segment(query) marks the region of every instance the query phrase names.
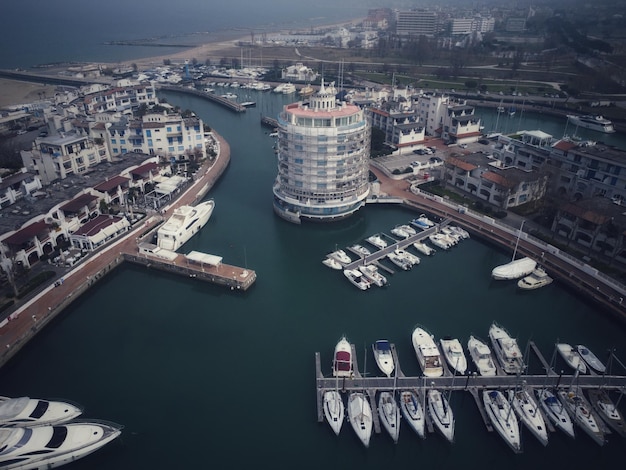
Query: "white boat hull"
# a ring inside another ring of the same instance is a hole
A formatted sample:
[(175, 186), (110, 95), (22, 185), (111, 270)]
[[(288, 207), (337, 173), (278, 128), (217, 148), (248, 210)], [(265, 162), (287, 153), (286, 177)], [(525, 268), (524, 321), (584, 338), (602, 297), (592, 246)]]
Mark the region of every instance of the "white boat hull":
[(516, 391), (509, 391), (509, 398), (519, 419), (524, 425), (545, 447), (548, 443), (548, 435), (545, 421), (537, 403), (531, 394), (526, 390), (518, 390)]
[(395, 400), (393, 393), (388, 391), (384, 391), (379, 393), (378, 407), (378, 411), (381, 422), (383, 426), (394, 442), (397, 443), (399, 438), (400, 422), (400, 410)]
[(562, 431), (571, 438), (575, 438), (575, 433), (573, 423), (567, 411), (562, 404), (552, 392), (546, 389), (541, 389), (536, 391), (539, 404), (546, 415), (558, 429)]
[(527, 257), (524, 257), (496, 267), (492, 271), (491, 275), (494, 280), (512, 280), (527, 276), (536, 268), (537, 262)]
[(605, 443), (604, 434), (591, 411), (591, 407), (583, 397), (578, 393), (561, 390), (557, 392), (559, 400), (561, 401), (575, 423), (595, 441), (598, 445), (603, 446)]
[(478, 373), (483, 376), (494, 376), (498, 373), (490, 350), (487, 344), (483, 341), (471, 335), (468, 342), (468, 350), (472, 359), (478, 370)]
[(344, 418), (345, 411), (343, 401), (340, 393), (335, 390), (325, 391), (323, 398), (324, 415), (331, 428), (337, 436), (339, 435), (345, 416)]
[(453, 413), (445, 396), (438, 390), (432, 389), (428, 391), (428, 408), (431, 419), (435, 427), (440, 434), (450, 442), (454, 442), (455, 422)]
[(373, 424), (372, 417), (372, 411), (369, 402), (364, 394), (360, 392), (354, 392), (350, 394), (348, 401), (348, 417), (351, 425), (356, 435), (365, 447), (369, 447), (369, 443), (371, 438)]
[(201, 203), (195, 206), (182, 206), (177, 208), (167, 222), (157, 230), (157, 244), (160, 248), (172, 251), (176, 251), (204, 226), (210, 218), (215, 206), (214, 200), (209, 200)]
[(424, 409), (417, 394), (412, 391), (402, 391), (400, 394), (400, 407), (402, 415), (407, 423), (416, 433), (420, 438), (425, 439), (425, 422)]
[(70, 403), (25, 397), (12, 398), (4, 397), (0, 397), (0, 427), (53, 425), (68, 422), (76, 418), (82, 414), (82, 408)]
[(483, 401), (487, 415), (492, 423), (494, 428), (511, 449), (517, 453), (521, 452), (521, 441), (518, 422), (515, 414), (509, 403), (501, 392), (496, 390), (483, 390)]
[(425, 377), (439, 377), (443, 375), (443, 368), (441, 355), (437, 346), (431, 335), (422, 328), (416, 327), (413, 332), (412, 337), (412, 343), (419, 363)]

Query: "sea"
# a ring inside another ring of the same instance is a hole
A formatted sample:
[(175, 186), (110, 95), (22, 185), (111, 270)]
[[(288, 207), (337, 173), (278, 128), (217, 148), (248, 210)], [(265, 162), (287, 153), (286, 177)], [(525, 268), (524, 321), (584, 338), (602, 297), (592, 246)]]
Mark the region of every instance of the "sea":
[[(474, 238), (427, 258), (410, 271), (389, 275), (389, 287), (360, 292), (337, 271), (330, 270), (320, 262), (329, 252), (349, 246), (414, 218), (417, 214), (394, 204), (368, 205), (348, 219), (337, 223), (293, 225), (273, 215), (272, 187), (277, 171), (272, 139), (260, 124), (261, 116), (275, 115), (296, 97), (238, 89), (239, 98), (258, 102), (244, 113), (233, 113), (201, 98), (165, 91), (159, 96), (182, 109), (191, 109), (231, 145), (231, 165), (206, 197), (215, 199), (216, 207), (208, 224), (179, 251), (197, 250), (223, 257), (224, 262), (256, 270), (258, 280), (247, 292), (233, 291), (194, 280), (125, 264), (114, 271), (64, 311), (0, 371), (0, 395), (66, 399), (85, 406), (84, 418), (108, 420), (125, 425), (121, 437), (93, 454), (66, 466), (75, 469), (251, 468), (263, 465), (278, 469), (482, 468), (566, 468), (570, 469), (609, 468), (621, 465), (626, 457), (624, 441), (612, 434), (601, 448), (578, 428), (576, 440), (553, 432), (547, 448), (523, 430), (523, 453), (515, 456), (496, 432), (487, 432), (472, 396), (465, 392), (455, 392), (449, 397), (456, 419), (456, 439), (452, 445), (435, 433), (421, 441), (403, 422), (397, 445), (384, 432), (373, 437), (369, 449), (363, 447), (346, 421), (338, 437), (325, 422), (317, 421), (315, 378), (315, 353), (320, 352), (322, 372), (329, 377), (334, 346), (343, 334), (355, 345), (362, 374), (378, 375), (370, 347), (377, 338), (394, 342), (404, 374), (420, 375), (410, 338), (414, 326), (423, 325), (436, 337), (458, 336), (464, 345), (471, 334), (487, 339), (488, 326), (495, 320), (517, 338), (522, 348), (532, 339), (558, 372), (568, 367), (554, 354), (556, 341), (587, 345), (602, 358), (612, 348), (623, 363), (626, 359), (626, 328), (608, 314), (558, 282), (536, 291), (520, 292), (513, 283), (491, 281), (491, 268), (510, 260), (511, 254)], [(538, 128), (564, 125), (560, 119), (544, 116), (536, 121), (520, 121), (521, 128)], [(530, 354), (529, 371), (542, 372), (538, 359)], [(626, 373), (614, 362), (614, 373)]]

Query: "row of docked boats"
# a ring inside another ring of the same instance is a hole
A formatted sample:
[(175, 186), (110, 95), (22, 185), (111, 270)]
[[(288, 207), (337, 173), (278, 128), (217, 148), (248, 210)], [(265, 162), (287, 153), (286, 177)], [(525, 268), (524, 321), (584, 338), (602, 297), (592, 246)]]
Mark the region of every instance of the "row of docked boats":
[(19, 469), (23, 470), (51, 468), (75, 461), (92, 453), (113, 440), (121, 434), (122, 426), (116, 424), (98, 420), (87, 421), (76, 420), (83, 412), (82, 408), (71, 403), (26, 397), (11, 398), (7, 397), (0, 397), (0, 468), (8, 470)]
[[(626, 437), (626, 426), (623, 416), (607, 391), (600, 388), (587, 390), (588, 399), (580, 389), (574, 387), (553, 389), (546, 387), (532, 389), (520, 381), (516, 388), (505, 390), (486, 388), (482, 391), (482, 405), (493, 428), (514, 452), (522, 452), (520, 426), (527, 428), (544, 446), (548, 444), (548, 428), (546, 420), (570, 437), (575, 437), (574, 425), (577, 425), (597, 443), (603, 446), (605, 439), (604, 422), (621, 437)], [(454, 414), (449, 402), (450, 393), (434, 388), (421, 387), (407, 389), (397, 388), (395, 379), (393, 390), (377, 390), (377, 411), (381, 424), (396, 443), (398, 439), (401, 417), (421, 438), (425, 437), (424, 427), (426, 414), (438, 432), (450, 442), (454, 442)], [(525, 368), (516, 340), (495, 322), (490, 328), (489, 335), (494, 351), (502, 351), (496, 355), (502, 372), (519, 375)], [(432, 335), (419, 325), (412, 333), (412, 342), (425, 378), (444, 375), (442, 356)], [(348, 418), (355, 432), (364, 445), (368, 447), (372, 429), (372, 407), (364, 390), (349, 393)], [(481, 375), (492, 376), (498, 373), (489, 346), (483, 341), (471, 335), (467, 348)], [(338, 435), (344, 418), (344, 405), (338, 386), (333, 390), (324, 391), (324, 412), (326, 419)], [(336, 345), (332, 374), (336, 377), (353, 377), (352, 347), (344, 335)], [(377, 367), (386, 377), (398, 376), (391, 345), (388, 340), (378, 340), (371, 345)], [(467, 369), (467, 361), (460, 343), (457, 339), (445, 338), (438, 341), (447, 363), (455, 372), (463, 374)], [(579, 350), (589, 350), (582, 345)]]
[[(342, 270), (345, 277), (360, 290), (366, 290), (373, 286), (383, 287), (388, 284), (387, 279), (380, 271), (380, 265), (375, 261), (368, 264), (366, 258), (373, 254), (373, 250), (361, 244), (355, 244), (349, 247), (349, 251), (355, 254), (365, 263), (357, 267), (346, 268), (355, 261), (344, 249), (336, 249), (325, 257), (321, 262), (330, 269)], [(392, 248), (401, 241), (417, 234), (419, 230), (423, 230), (435, 226), (435, 223), (422, 214), (407, 224), (399, 224), (390, 231), (396, 238), (380, 233), (368, 237), (364, 240), (378, 251), (388, 249), (384, 254), (384, 258), (390, 261), (393, 265), (402, 270), (407, 271), (420, 264), (421, 260), (419, 256), (399, 246)], [(469, 233), (460, 227), (456, 226), (446, 226), (440, 228), (438, 232), (429, 235), (428, 239), (432, 245), (441, 249), (447, 250), (462, 240), (469, 237)], [(431, 256), (437, 251), (420, 239), (410, 244), (420, 255)]]

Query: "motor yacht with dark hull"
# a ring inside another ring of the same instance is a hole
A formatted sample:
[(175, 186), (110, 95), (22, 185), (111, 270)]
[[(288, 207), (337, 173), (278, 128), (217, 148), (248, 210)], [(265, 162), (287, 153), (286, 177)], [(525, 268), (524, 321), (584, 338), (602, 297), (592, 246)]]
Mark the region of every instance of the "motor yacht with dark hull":
[(70, 423), (31, 427), (0, 428), (0, 467), (4, 470), (40, 470), (54, 468), (74, 461), (92, 453), (118, 437), (122, 431), (122, 426), (101, 421), (84, 422), (80, 421), (75, 421)]
[(0, 427), (12, 427), (16, 426), (25, 427), (56, 424), (70, 421), (81, 415), (83, 411), (81, 407), (64, 401), (56, 401), (26, 397), (9, 398), (7, 397), (0, 397)]

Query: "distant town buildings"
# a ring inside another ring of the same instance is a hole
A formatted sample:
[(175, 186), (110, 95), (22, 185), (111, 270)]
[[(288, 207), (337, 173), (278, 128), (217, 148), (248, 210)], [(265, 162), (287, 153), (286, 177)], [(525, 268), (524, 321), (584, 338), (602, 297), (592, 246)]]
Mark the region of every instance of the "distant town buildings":
[(337, 91), (333, 85), (326, 86), (322, 83), (320, 90), (312, 95), (307, 105), (302, 102), (286, 105), (278, 118), (279, 123), (277, 154), (278, 172), (274, 186), (274, 209), (277, 214), (288, 221), (299, 223), (304, 220), (315, 221), (332, 221), (347, 217), (363, 206), (369, 193), (368, 173), (369, 167), (370, 127), (364, 111), (356, 105), (336, 101)]

